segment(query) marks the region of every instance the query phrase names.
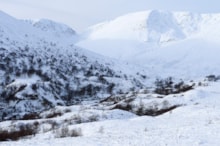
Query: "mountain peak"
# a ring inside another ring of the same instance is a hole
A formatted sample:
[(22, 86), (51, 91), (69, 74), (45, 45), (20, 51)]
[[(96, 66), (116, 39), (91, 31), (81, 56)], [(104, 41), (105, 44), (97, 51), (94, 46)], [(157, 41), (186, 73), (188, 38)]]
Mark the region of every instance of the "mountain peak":
[(90, 28), (89, 31), (90, 32), (89, 37), (92, 39), (111, 39), (132, 40), (136, 40), (140, 41), (161, 43), (173, 40), (177, 40), (182, 39), (184, 38), (184, 34), (179, 27), (179, 26), (172, 12), (160, 10), (149, 10), (147, 11), (132, 13), (125, 15), (119, 17), (111, 21), (96, 25)]
[(177, 22), (172, 12), (167, 11), (151, 10), (147, 18), (147, 22), (148, 37), (148, 41), (162, 43), (170, 41), (182, 39), (185, 37), (182, 31), (179, 27)]
[(16, 23), (17, 19), (4, 12), (0, 10), (0, 25), (5, 25), (3, 26), (12, 25), (15, 23)]
[(76, 33), (73, 29), (68, 26), (64, 24), (60, 23), (47, 19), (40, 19), (36, 21), (33, 21), (33, 26), (42, 30), (43, 31), (53, 31), (53, 32), (58, 34), (60, 33), (64, 33), (70, 35), (75, 35)]
[(63, 43), (64, 41), (70, 43), (68, 44), (73, 44), (77, 39), (77, 35), (75, 31), (73, 29), (66, 25), (61, 23), (55, 22), (51, 20), (45, 19), (41, 19), (37, 21), (27, 20), (20, 20), (8, 15), (4, 12), (0, 11), (0, 30), (5, 38), (9, 38), (13, 40), (17, 41), (21, 43), (25, 42), (29, 42), (29, 43), (37, 41), (40, 36), (41, 40), (45, 40), (46, 38), (51, 40), (51, 42), (56, 42), (61, 39), (62, 39)]
[(13, 18), (13, 17), (4, 12), (0, 10), (0, 18), (2, 18), (7, 19), (5, 18), (9, 19), (7, 18)]

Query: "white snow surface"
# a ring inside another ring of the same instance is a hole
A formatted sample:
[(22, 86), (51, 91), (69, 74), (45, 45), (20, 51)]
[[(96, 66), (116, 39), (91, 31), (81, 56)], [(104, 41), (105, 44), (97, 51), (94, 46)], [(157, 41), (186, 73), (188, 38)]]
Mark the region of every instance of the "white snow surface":
[(148, 11), (132, 13), (117, 18), (111, 21), (109, 21), (90, 27), (84, 34), (84, 39), (78, 42), (77, 45), (81, 46), (103, 55), (123, 60), (141, 65), (149, 69), (151, 73), (157, 76), (181, 76), (184, 78), (194, 78), (195, 76), (199, 77), (211, 74), (219, 74), (219, 69), (217, 66), (220, 62), (218, 58), (220, 43), (219, 44), (220, 33), (220, 29), (219, 25), (220, 21), (220, 14), (205, 14), (185, 12), (174, 12), (155, 10), (148, 10)]
[(12, 17), (5, 13), (1, 11), (0, 12), (0, 19), (1, 17), (0, 24), (0, 31), (2, 36), (6, 37), (11, 40), (16, 41), (23, 42), (24, 44), (27, 43), (31, 43), (35, 44), (40, 40), (45, 40), (50, 41), (54, 43), (59, 41), (61, 42), (62, 40), (63, 44), (72, 44), (76, 41), (78, 37), (75, 31), (71, 28), (63, 24), (58, 23), (53, 21), (44, 19), (36, 21), (26, 20), (20, 20)]
[[(70, 146), (76, 145), (81, 146), (87, 145), (90, 146), (96, 146), (100, 145), (105, 146), (119, 146), (123, 145), (132, 146), (144, 146), (148, 145), (157, 146), (173, 145), (184, 146), (190, 145), (195, 146), (218, 146), (220, 142), (219, 140), (220, 120), (219, 113), (220, 115), (220, 102), (219, 98), (220, 94), (219, 90), (220, 86), (220, 82), (213, 83), (209, 83), (209, 86), (202, 87), (198, 87), (194, 90), (184, 93), (180, 96), (167, 96), (168, 101), (172, 103), (183, 103), (183, 105), (172, 111), (157, 117), (151, 117), (145, 116), (139, 117), (133, 116), (122, 116), (125, 118), (117, 118), (117, 116), (113, 116), (110, 120), (99, 121), (74, 125), (70, 126), (70, 128), (80, 128), (82, 131), (82, 136), (69, 138), (54, 138), (53, 133), (49, 133), (39, 134), (32, 138), (25, 139), (15, 142), (2, 142), (1, 146), (10, 146), (14, 145), (19, 146), (27, 145), (46, 146), (52, 145), (57, 146), (63, 145)], [(124, 113), (120, 111), (116, 111), (111, 113), (117, 115)], [(7, 126), (8, 122), (3, 122), (0, 126)], [(61, 121), (62, 117), (56, 119)]]
[[(220, 14), (195, 14), (187, 12), (171, 12), (165, 11), (151, 10), (149, 11), (134, 13), (123, 16), (111, 21), (96, 25), (88, 29), (79, 39), (75, 32), (66, 26), (46, 20), (34, 21), (25, 21), (15, 19), (0, 11), (0, 38), (9, 39), (8, 44), (4, 42), (2, 46), (10, 46), (10, 43), (26, 44), (30, 44), (36, 48), (40, 46), (40, 42), (46, 41), (51, 43), (65, 53), (74, 48), (72, 46), (77, 40), (77, 45), (81, 46), (106, 56), (116, 58), (109, 62), (110, 58), (105, 58), (99, 55), (80, 48), (74, 50), (86, 55), (92, 61), (97, 60), (112, 67), (117, 71), (125, 72), (129, 75), (133, 75), (140, 71), (146, 73), (142, 67), (148, 70), (147, 75), (152, 78), (159, 76), (165, 77), (169, 76), (186, 79), (197, 79), (212, 74), (219, 75), (220, 70), (219, 66), (220, 62), (219, 57), (220, 51), (219, 47), (220, 29), (218, 26), (220, 22)], [(82, 116), (84, 120), (93, 114), (99, 116), (97, 121), (85, 123), (77, 124), (72, 121), (74, 124), (66, 125), (71, 129), (80, 128), (82, 132), (82, 136), (77, 137), (55, 138), (54, 133), (50, 131), (46, 132), (41, 132), (33, 137), (29, 137), (16, 141), (1, 142), (0, 146), (22, 146), (26, 145), (45, 146), (58, 146), (63, 145), (70, 146), (74, 145), (83, 146), (119, 146), (123, 145), (130, 146), (144, 146), (148, 145), (159, 146), (173, 145), (182, 146), (218, 146), (220, 143), (219, 137), (220, 125), (220, 101), (219, 97), (220, 82), (213, 82), (206, 86), (196, 86), (196, 88), (187, 92), (174, 95), (165, 96), (163, 99), (155, 98), (140, 100), (146, 96), (141, 94), (134, 102), (142, 101), (150, 104), (158, 101), (165, 100), (172, 105), (182, 105), (171, 111), (157, 117), (143, 116), (138, 116), (130, 112), (119, 110), (102, 109), (101, 105), (95, 108), (90, 105), (84, 105), (85, 109), (81, 110), (81, 105), (68, 107), (72, 111), (51, 119), (61, 123), (70, 120), (76, 116)], [(27, 80), (19, 78), (12, 82), (11, 86), (19, 86), (25, 84), (30, 84), (38, 80), (38, 76), (32, 76)], [(18, 122), (32, 122), (35, 120), (25, 121), (20, 120), (16, 121), (10, 121), (0, 122), (0, 128), (6, 128), (12, 124)], [(136, 63), (137, 67), (134, 67), (122, 62), (118, 62), (117, 58), (132, 63)], [(125, 87), (130, 85), (119, 80)], [(49, 119), (40, 119), (36, 121), (45, 121)], [(67, 107), (55, 107), (58, 109), (67, 108)], [(43, 117), (48, 112), (43, 112)], [(45, 128), (49, 125), (44, 124)]]

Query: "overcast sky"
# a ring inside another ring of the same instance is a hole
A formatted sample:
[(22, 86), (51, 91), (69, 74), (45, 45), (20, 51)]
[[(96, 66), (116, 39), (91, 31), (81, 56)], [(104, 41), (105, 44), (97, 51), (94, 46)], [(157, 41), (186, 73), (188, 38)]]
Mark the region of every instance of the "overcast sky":
[(89, 26), (103, 21), (110, 20), (116, 17), (130, 12), (141, 11), (151, 9), (156, 9), (176, 11), (185, 11), (198, 12), (211, 13), (220, 12), (220, 0), (0, 0), (0, 9), (5, 12), (9, 14), (18, 18), (26, 19), (30, 18), (31, 19), (48, 18), (60, 22), (64, 23), (70, 26), (77, 31), (81, 31)]

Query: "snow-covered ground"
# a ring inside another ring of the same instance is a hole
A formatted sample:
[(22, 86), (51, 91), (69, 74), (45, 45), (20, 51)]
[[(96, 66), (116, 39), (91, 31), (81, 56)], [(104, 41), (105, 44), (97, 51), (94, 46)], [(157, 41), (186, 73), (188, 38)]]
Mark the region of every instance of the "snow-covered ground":
[[(150, 145), (157, 146), (176, 145), (185, 146), (189, 145), (196, 146), (218, 146), (220, 142), (219, 140), (220, 120), (220, 100), (219, 98), (220, 94), (219, 90), (220, 86), (220, 82), (213, 82), (206, 86), (197, 87), (193, 90), (181, 94), (181, 96), (175, 95), (165, 97), (171, 102), (174, 97), (176, 99), (172, 101), (182, 103), (182, 105), (174, 110), (156, 117), (144, 116), (139, 117), (119, 110), (115, 112), (106, 113), (103, 111), (106, 115), (114, 114), (108, 118), (111, 119), (79, 124), (74, 124), (69, 126), (70, 129), (81, 129), (81, 136), (77, 137), (54, 138), (54, 134), (50, 132), (42, 134), (38, 134), (31, 138), (25, 139), (15, 142), (2, 142), (1, 146), (14, 146), (12, 145), (21, 146), (25, 145), (48, 146), (58, 146), (63, 145), (70, 146), (77, 145), (82, 146), (86, 145), (93, 146), (110, 146), (114, 145), (143, 146)], [(56, 119), (62, 119), (62, 116)], [(2, 122), (0, 126), (5, 125)]]
[[(21, 130), (21, 134), (33, 136), (24, 137), (17, 141), (10, 141), (10, 136), (8, 139), (0, 138), (9, 141), (0, 143), (3, 146), (15, 146), (31, 145), (42, 146), (79, 145), (106, 146), (123, 145), (140, 146), (151, 145), (155, 146), (178, 145), (186, 146), (191, 145), (218, 146), (220, 142), (219, 138), (220, 124), (220, 83), (219, 78), (220, 72), (219, 63), (220, 46), (219, 39), (220, 33), (219, 28), (220, 14), (195, 14), (187, 12), (173, 12), (153, 10), (138, 12), (119, 17), (114, 20), (91, 27), (83, 34), (78, 34), (68, 26), (48, 20), (30, 21), (18, 20), (0, 11), (0, 26), (0, 62), (0, 74), (2, 78), (1, 91), (2, 93), (0, 97), (2, 100), (0, 110), (7, 109), (10, 104), (12, 112), (17, 104), (21, 109), (33, 111), (32, 100), (39, 102), (40, 107), (47, 105), (42, 101), (60, 101), (62, 97), (68, 97), (69, 101), (64, 98), (61, 100), (67, 104), (55, 103), (37, 113), (37, 119), (30, 114), (22, 120), (9, 120), (0, 122), (1, 136), (8, 137), (7, 133), (15, 133)], [(155, 94), (155, 78), (164, 79), (170, 76), (176, 81), (180, 79), (185, 82), (192, 84), (192, 89), (179, 93), (164, 95)], [(88, 99), (76, 105), (69, 102), (76, 97), (76, 93), (80, 93), (79, 99), (86, 97)], [(202, 80), (209, 75), (215, 76), (216, 82), (211, 82)], [(42, 73), (36, 72), (40, 70), (49, 74), (47, 79), (42, 79)], [(3, 120), (7, 119), (6, 115), (10, 113), (0, 113)], [(37, 90), (36, 84), (41, 89), (41, 82), (43, 82), (42, 89), (47, 88), (47, 90)], [(31, 134), (22, 131), (29, 127)], [(72, 91), (73, 89), (80, 92), (71, 92), (64, 96), (67, 91)], [(23, 111), (14, 111), (15, 117)], [(25, 106), (18, 103), (22, 101), (27, 102)], [(97, 98), (111, 96), (105, 100)], [(106, 58), (91, 51), (107, 56)], [(18, 94), (22, 91), (29, 94)], [(69, 67), (76, 67), (71, 71)], [(105, 89), (112, 89), (111, 93)], [(76, 45), (86, 48), (85, 49), (75, 46)], [(19, 69), (23, 72), (16, 73)], [(54, 89), (52, 85), (58, 85)], [(21, 68), (20, 62), (24, 63)]]

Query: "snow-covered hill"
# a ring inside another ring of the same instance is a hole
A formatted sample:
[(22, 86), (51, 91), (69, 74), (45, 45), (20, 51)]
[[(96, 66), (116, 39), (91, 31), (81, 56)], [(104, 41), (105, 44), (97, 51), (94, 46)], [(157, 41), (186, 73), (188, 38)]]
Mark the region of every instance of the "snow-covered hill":
[(131, 90), (136, 90), (144, 87), (144, 83), (147, 78), (145, 74), (142, 74), (142, 70), (136, 69), (134, 68), (130, 71), (131, 66), (105, 58), (99, 55), (73, 45), (77, 37), (75, 31), (65, 25), (50, 21), (51, 20), (43, 20), (35, 22), (26, 21), (22, 20), (18, 20), (0, 11), (0, 97), (0, 102), (1, 106), (0, 111), (0, 120), (28, 118), (38, 118), (39, 112), (53, 107), (59, 105), (72, 105), (87, 100), (92, 100), (106, 97), (112, 94), (129, 92)]
[(0, 15), (1, 19), (0, 24), (1, 22), (0, 28), (1, 36), (16, 42), (17, 41), (24, 43), (34, 44), (39, 43), (40, 40), (46, 40), (55, 43), (59, 41), (59, 42), (63, 42), (65, 44), (72, 44), (77, 40), (78, 36), (74, 30), (67, 26), (66, 25), (55, 22), (48, 20), (43, 19), (38, 21), (24, 20), (18, 20), (1, 11), (0, 10)]
[(220, 33), (220, 29), (219, 25), (220, 21), (220, 14), (204, 14), (185, 12), (174, 12), (155, 10), (151, 10), (147, 11), (128, 14), (117, 18), (111, 21), (105, 22), (91, 27), (84, 33), (84, 40), (80, 41), (76, 44), (106, 56), (110, 56), (114, 58), (120, 59), (139, 64), (149, 69), (151, 73), (157, 76), (173, 76), (189, 78), (202, 77), (205, 75), (214, 74), (219, 74), (220, 69), (217, 66), (220, 62), (218, 58), (220, 43), (219, 44)]
[(184, 146), (188, 145), (203, 146), (218, 146), (220, 141), (219, 140), (220, 120), (219, 116), (220, 108), (219, 92), (220, 82), (217, 82), (205, 82), (196, 87), (195, 89), (181, 94), (169, 95), (157, 98), (155, 94), (144, 93), (144, 92), (133, 94), (127, 94), (127, 101), (116, 98), (118, 101), (116, 104), (132, 103), (129, 107), (136, 108), (142, 108), (139, 112), (144, 111), (144, 108), (149, 108), (158, 110), (165, 107), (178, 104), (180, 106), (173, 110), (156, 117), (144, 116), (140, 117), (129, 112), (111, 108), (113, 101), (106, 101), (110, 105), (106, 104), (108, 108), (99, 104), (93, 105), (87, 105), (64, 107), (58, 107), (40, 114), (46, 119), (36, 120), (22, 120), (10, 122), (11, 121), (0, 122), (0, 130), (9, 132), (1, 133), (0, 140), (8, 137), (7, 133), (12, 133), (12, 138), (20, 137), (13, 134), (20, 130), (23, 135), (26, 129), (31, 130), (31, 134), (26, 134), (30, 137), (24, 137), (17, 141), (0, 142), (2, 146), (11, 146), (15, 145), (20, 146), (27, 145), (46, 146), (51, 145), (58, 146), (63, 145), (70, 146), (75, 145), (82, 146), (86, 145), (93, 146), (101, 145), (106, 146), (116, 146), (127, 145), (131, 146), (144, 145), (160, 146), (169, 145), (179, 145)]
[(110, 41), (115, 40), (119, 40), (136, 41), (142, 43), (155, 44), (153, 45), (159, 46), (167, 44), (188, 38), (197, 37), (202, 37), (207, 39), (211, 37), (211, 39), (215, 38), (220, 35), (219, 31), (218, 26), (220, 19), (220, 14), (204, 14), (185, 12), (174, 12), (155, 10), (150, 10), (148, 11), (138, 12), (125, 15), (117, 18), (111, 21), (104, 22), (91, 27), (84, 33), (85, 41), (91, 40), (93, 41), (102, 40), (106, 40)]
[[(220, 102), (219, 98), (220, 78), (219, 58), (220, 50), (220, 31), (218, 25), (220, 21), (220, 14), (196, 14), (185, 12), (174, 12), (151, 10), (143, 12), (134, 13), (122, 16), (112, 21), (99, 24), (90, 28), (83, 34), (78, 34), (71, 28), (63, 24), (44, 19), (37, 21), (18, 20), (0, 11), (0, 137), (1, 145), (39, 145), (43, 146), (52, 145), (94, 145), (135, 145), (219, 145)], [(109, 57), (104, 57), (92, 52), (93, 51)], [(76, 45), (88, 48), (91, 52)], [(116, 59), (126, 60), (125, 62)]]
[(114, 20), (93, 26), (87, 31), (91, 31), (88, 37), (94, 40), (101, 39), (112, 39), (131, 40), (135, 40), (140, 41), (162, 43), (174, 39), (172, 40), (177, 40), (183, 38), (184, 38), (184, 34), (178, 24), (176, 19), (174, 18), (173, 13), (165, 11), (151, 10), (153, 11), (140, 12), (128, 14), (124, 16), (119, 17)]

